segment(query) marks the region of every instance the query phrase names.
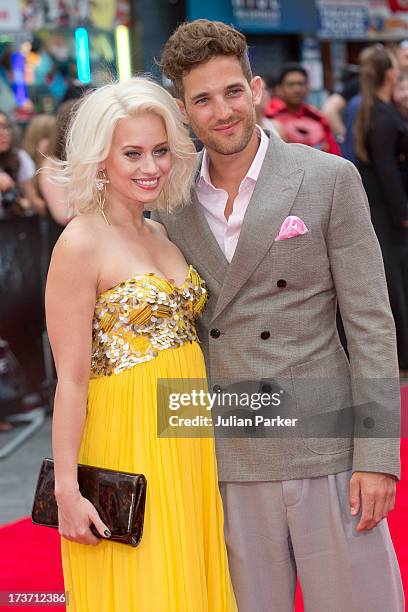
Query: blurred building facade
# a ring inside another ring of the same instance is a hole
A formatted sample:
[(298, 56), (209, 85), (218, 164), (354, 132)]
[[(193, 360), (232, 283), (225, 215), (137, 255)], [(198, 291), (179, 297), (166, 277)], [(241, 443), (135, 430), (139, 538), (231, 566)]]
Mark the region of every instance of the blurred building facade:
[(202, 17), (232, 23), (247, 35), (250, 47), (251, 60), (256, 72), (266, 76), (271, 75), (286, 61), (301, 61), (309, 71), (313, 102), (320, 104), (325, 91), (334, 91), (339, 87), (344, 67), (357, 64), (359, 50), (370, 41), (400, 41), (408, 37), (408, 3), (404, 0), (204, 0), (94, 0), (0, 0), (0, 107), (5, 110), (22, 105), (26, 97), (32, 101), (36, 111), (51, 112), (63, 97), (70, 83), (77, 79), (97, 85), (110, 79), (140, 71), (158, 74), (155, 61), (169, 35), (180, 22)]
[[(0, 74), (2, 87), (0, 91), (0, 107), (9, 110), (4, 92), (11, 88), (18, 107), (22, 107), (27, 100), (31, 101), (36, 112), (52, 112), (62, 99), (70, 85), (76, 81), (98, 85), (118, 75), (120, 54), (126, 40), (118, 35), (118, 27), (131, 31), (129, 39), (133, 42), (134, 14), (131, 0), (22, 0), (18, 1), (0, 0)], [(127, 55), (134, 54), (131, 49), (126, 49)]]
[(404, 0), (208, 0), (204, 3), (200, 0), (187, 0), (187, 19), (204, 17), (234, 24), (247, 35), (249, 41), (252, 64), (256, 72), (265, 75), (272, 73), (286, 61), (300, 61), (309, 70), (313, 102), (320, 104), (325, 91), (334, 91), (340, 87), (345, 67), (350, 66), (350, 73), (357, 63), (359, 51), (371, 41), (398, 42), (408, 37), (408, 3)]

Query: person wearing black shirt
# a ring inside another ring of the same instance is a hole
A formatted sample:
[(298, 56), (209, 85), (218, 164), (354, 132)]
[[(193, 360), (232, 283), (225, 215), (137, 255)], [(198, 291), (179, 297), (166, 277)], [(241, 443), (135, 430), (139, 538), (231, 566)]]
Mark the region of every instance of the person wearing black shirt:
[(407, 275), (408, 219), (408, 199), (400, 167), (400, 156), (408, 154), (408, 130), (402, 117), (392, 102), (392, 94), (398, 75), (398, 69), (395, 57), (382, 46), (376, 45), (366, 52), (361, 68), (361, 86), (362, 98), (354, 129), (357, 163), (368, 198), (372, 220), (382, 250), (391, 306), (396, 325), (400, 369), (408, 372), (408, 280)]

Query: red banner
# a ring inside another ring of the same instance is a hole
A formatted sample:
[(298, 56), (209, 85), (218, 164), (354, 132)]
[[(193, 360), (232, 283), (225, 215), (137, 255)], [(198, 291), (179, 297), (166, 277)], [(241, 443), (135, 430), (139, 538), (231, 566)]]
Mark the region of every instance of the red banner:
[(390, 6), (391, 11), (395, 12), (399, 12), (408, 11), (408, 0), (388, 0), (389, 8)]

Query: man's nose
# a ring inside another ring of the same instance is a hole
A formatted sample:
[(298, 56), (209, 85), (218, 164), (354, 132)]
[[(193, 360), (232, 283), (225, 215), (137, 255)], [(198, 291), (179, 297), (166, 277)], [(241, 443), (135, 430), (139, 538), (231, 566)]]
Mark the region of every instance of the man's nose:
[(216, 101), (215, 111), (215, 115), (218, 120), (220, 120), (224, 121), (230, 118), (232, 113), (232, 109), (228, 103), (225, 99), (220, 99)]

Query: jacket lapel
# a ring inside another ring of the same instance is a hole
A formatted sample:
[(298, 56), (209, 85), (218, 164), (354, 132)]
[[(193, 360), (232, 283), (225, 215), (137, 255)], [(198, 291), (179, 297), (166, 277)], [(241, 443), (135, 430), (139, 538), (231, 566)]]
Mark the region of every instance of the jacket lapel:
[(222, 286), (229, 264), (210, 228), (201, 207), (194, 189), (191, 203), (183, 210), (177, 223), (177, 227), (181, 229), (184, 241), (187, 242), (193, 253), (195, 253), (201, 267), (206, 269), (209, 274), (212, 275)]
[[(236, 295), (257, 267), (274, 241), (285, 218), (289, 215), (303, 178), (304, 170), (297, 166), (290, 151), (290, 147), (282, 141), (278, 137), (271, 135), (268, 149), (257, 182), (255, 189), (245, 215), (235, 253), (231, 262), (226, 271), (221, 291), (213, 315), (213, 320), (220, 314)], [(207, 248), (213, 250), (207, 242)]]

